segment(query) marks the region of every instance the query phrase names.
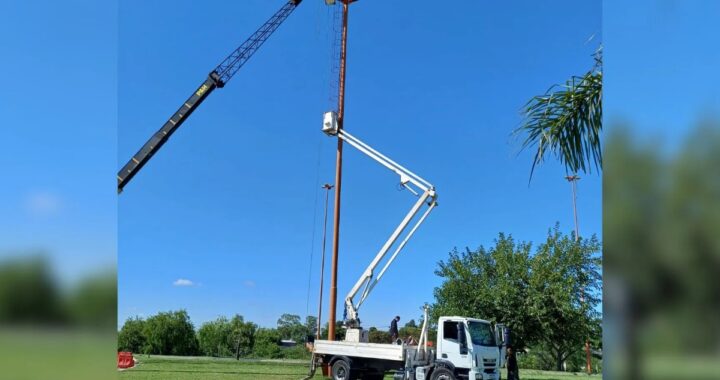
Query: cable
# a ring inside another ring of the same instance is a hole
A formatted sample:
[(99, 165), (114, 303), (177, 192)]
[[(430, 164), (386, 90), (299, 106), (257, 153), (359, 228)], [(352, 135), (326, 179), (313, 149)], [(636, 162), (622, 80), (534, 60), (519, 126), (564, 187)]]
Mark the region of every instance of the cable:
[(317, 152), (316, 178), (315, 183), (315, 192), (313, 212), (312, 233), (309, 266), (307, 287), (306, 306), (306, 320), (309, 315), (309, 305), (311, 288), (313, 259), (317, 220), (318, 196), (319, 191), (320, 175), (321, 155), (322, 141), (319, 140)]

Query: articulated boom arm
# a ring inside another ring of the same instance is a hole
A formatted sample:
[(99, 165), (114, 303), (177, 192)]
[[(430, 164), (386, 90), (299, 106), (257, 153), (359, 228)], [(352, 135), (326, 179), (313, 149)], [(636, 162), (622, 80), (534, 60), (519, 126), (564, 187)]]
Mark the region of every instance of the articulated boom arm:
[[(325, 116), (323, 130), (326, 134), (340, 138), (390, 170), (400, 176), (400, 184), (419, 198), (387, 240), (345, 298), (345, 322), (348, 327), (359, 327), (360, 321), (358, 315), (358, 310), (367, 297), (383, 276), (386, 271), (409, 240), (437, 204), (437, 195), (433, 185), (389, 158), (380, 153), (350, 134), (338, 128), (335, 112), (327, 112)], [(393, 253), (376, 276), (374, 272), (406, 229), (411, 223), (412, 227), (395, 248)], [(428, 208), (421, 213), (420, 217), (412, 223), (421, 210), (425, 204)], [(359, 299), (354, 303), (354, 299), (360, 293)]]
[(260, 47), (303, 0), (290, 0), (242, 44), (226, 58), (210, 73), (208, 77), (172, 116), (141, 148), (122, 168), (117, 175), (118, 185), (118, 194), (122, 191), (124, 187), (165, 143), (169, 138), (216, 88), (222, 88), (244, 64)]

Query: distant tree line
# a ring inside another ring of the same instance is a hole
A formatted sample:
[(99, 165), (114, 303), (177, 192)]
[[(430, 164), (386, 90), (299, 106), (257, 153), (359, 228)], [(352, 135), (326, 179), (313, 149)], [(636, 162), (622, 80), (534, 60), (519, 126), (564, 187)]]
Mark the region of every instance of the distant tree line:
[(34, 255), (32, 256), (18, 256), (0, 261), (0, 325), (33, 325), (87, 328), (106, 328), (116, 325), (117, 296), (116, 273), (115, 269), (91, 274), (74, 284), (64, 287), (60, 285), (54, 276), (46, 256)]
[[(231, 318), (221, 316), (214, 320), (204, 323), (196, 330), (186, 310), (161, 312), (146, 319), (136, 317), (127, 319), (118, 334), (118, 350), (144, 354), (163, 355), (226, 357), (281, 358), (305, 358), (310, 356), (304, 346), (309, 336), (315, 335), (317, 318), (311, 316), (307, 317), (305, 323), (301, 322), (301, 316), (290, 314), (283, 314), (278, 320), (275, 328), (263, 328), (252, 322), (246, 320), (240, 315), (236, 315)], [(280, 340), (290, 340), (296, 342), (294, 347), (283, 348)]]
[[(308, 316), (303, 324), (300, 316), (292, 314), (284, 314), (278, 319), (275, 328), (263, 328), (252, 322), (246, 320), (240, 315), (236, 315), (231, 318), (221, 316), (214, 320), (203, 323), (196, 330), (186, 310), (161, 312), (146, 319), (135, 317), (126, 320), (118, 334), (118, 350), (143, 354), (162, 355), (227, 357), (246, 358), (300, 359), (310, 357), (304, 344), (316, 336), (317, 320), (315, 316)], [(388, 332), (371, 326), (369, 330), (370, 341), (374, 343), (390, 343), (390, 336)], [(418, 339), (420, 335), (420, 327), (412, 320), (399, 330), (401, 338), (412, 336)], [(336, 340), (344, 339), (345, 329), (341, 321), (336, 321)], [(327, 322), (321, 329), (320, 339), (327, 339), (328, 326)], [(281, 340), (294, 341), (295, 347), (283, 347)], [(434, 340), (434, 332), (429, 335)]]

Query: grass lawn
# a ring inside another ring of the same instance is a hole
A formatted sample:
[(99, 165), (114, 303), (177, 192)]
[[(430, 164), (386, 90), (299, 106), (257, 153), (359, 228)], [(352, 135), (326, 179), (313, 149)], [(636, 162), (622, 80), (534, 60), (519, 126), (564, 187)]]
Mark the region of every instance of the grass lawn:
[[(233, 359), (198, 358), (189, 358), (136, 355), (140, 363), (134, 368), (120, 372), (119, 379), (124, 380), (179, 380), (202, 379), (212, 380), (233, 379), (276, 379), (299, 380), (307, 374), (309, 362), (305, 361), (237, 361)], [(589, 376), (582, 374), (528, 370), (521, 370), (521, 376), (522, 380), (580, 379), (584, 378), (601, 379), (600, 375)], [(322, 379), (319, 370), (313, 379)], [(392, 379), (392, 376), (388, 374), (384, 379)], [(507, 378), (504, 370), (502, 378)]]
[(232, 379), (287, 379), (298, 380), (307, 375), (309, 361), (251, 361), (247, 360), (239, 361), (232, 359), (222, 359), (198, 357), (189, 358), (158, 356), (135, 355), (138, 362), (136, 367), (120, 372), (119, 379), (124, 380), (157, 380), (164, 379), (181, 380), (198, 379), (209, 380)]
[(25, 380), (45, 379), (62, 380), (86, 380), (113, 379), (116, 375), (116, 356), (117, 338), (115, 334), (101, 334), (90, 332), (57, 329), (53, 330), (47, 329), (43, 330), (26, 328), (18, 329), (0, 328), (0, 379)]

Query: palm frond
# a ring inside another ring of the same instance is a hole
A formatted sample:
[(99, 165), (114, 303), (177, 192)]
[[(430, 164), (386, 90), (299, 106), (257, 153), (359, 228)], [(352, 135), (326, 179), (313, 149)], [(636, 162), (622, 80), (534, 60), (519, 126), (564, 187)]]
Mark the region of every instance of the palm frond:
[(600, 138), (600, 132), (602, 128), (602, 57), (599, 49), (595, 66), (583, 76), (573, 76), (563, 85), (552, 86), (545, 94), (533, 97), (523, 108), (524, 119), (520, 127), (513, 133), (526, 135), (522, 147), (524, 149), (535, 147), (536, 151), (534, 157), (530, 175), (531, 179), (537, 165), (541, 163), (549, 152), (562, 162), (569, 173), (591, 172), (593, 165), (597, 171), (602, 170), (602, 154)]

